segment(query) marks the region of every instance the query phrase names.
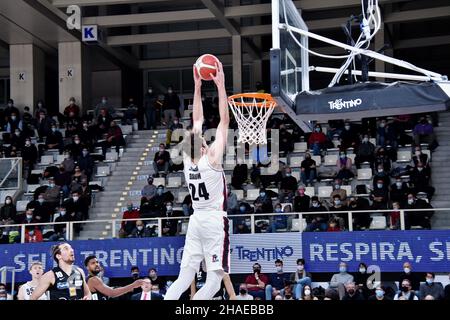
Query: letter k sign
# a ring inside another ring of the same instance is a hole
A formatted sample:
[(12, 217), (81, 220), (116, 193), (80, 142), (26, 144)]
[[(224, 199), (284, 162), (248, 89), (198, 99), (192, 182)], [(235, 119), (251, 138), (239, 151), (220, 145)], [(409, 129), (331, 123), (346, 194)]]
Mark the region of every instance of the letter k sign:
[(82, 27), (82, 40), (86, 42), (97, 41), (98, 39), (98, 30), (97, 25), (86, 25)]

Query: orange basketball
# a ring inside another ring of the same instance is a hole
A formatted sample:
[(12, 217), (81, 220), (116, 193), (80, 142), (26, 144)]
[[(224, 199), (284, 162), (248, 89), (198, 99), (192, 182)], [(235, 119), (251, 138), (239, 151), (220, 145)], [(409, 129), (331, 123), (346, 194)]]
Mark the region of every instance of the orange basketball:
[(197, 72), (202, 80), (206, 80), (207, 81), (212, 80), (211, 74), (212, 75), (216, 76), (216, 62), (218, 65), (219, 61), (218, 58), (213, 55), (209, 54), (204, 54), (198, 58), (195, 64), (195, 65)]

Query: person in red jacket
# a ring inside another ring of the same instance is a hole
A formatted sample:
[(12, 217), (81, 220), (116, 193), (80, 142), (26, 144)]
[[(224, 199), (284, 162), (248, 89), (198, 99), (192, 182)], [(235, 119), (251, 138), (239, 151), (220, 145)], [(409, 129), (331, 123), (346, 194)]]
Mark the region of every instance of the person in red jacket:
[(139, 219), (140, 217), (140, 211), (136, 208), (134, 207), (132, 202), (130, 200), (127, 204), (127, 209), (128, 210), (123, 213), (123, 220), (121, 224), (121, 228), (120, 233), (122, 237), (126, 237), (131, 234), (134, 229), (136, 226), (136, 221), (138, 220), (126, 221), (128, 219)]
[(258, 262), (253, 265), (253, 274), (248, 275), (246, 278), (245, 283), (247, 284), (248, 294), (252, 295), (255, 298), (260, 298), (262, 301), (265, 297), (265, 287), (268, 283), (269, 281), (268, 277), (264, 274), (261, 273), (261, 266)]
[(330, 219), (327, 230), (329, 232), (334, 232), (341, 231), (340, 227), (339, 226), (339, 225), (336, 220), (332, 219), (331, 221)]
[(37, 228), (33, 228), (35, 229), (27, 229), (25, 237), (25, 242), (28, 243), (32, 243), (43, 242), (43, 237), (42, 232)]
[(316, 125), (308, 140), (309, 149), (312, 149), (314, 155), (320, 155), (320, 151), (324, 148), (327, 141), (327, 139), (326, 135), (322, 132), (322, 127), (318, 124), (316, 124)]

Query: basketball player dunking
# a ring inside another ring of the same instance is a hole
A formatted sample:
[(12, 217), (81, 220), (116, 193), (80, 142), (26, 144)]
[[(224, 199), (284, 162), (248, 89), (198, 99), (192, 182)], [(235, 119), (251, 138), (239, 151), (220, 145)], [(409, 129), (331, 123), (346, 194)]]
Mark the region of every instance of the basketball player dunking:
[(53, 258), (59, 265), (43, 275), (38, 286), (34, 291), (31, 297), (31, 300), (36, 300), (44, 294), (49, 289), (49, 300), (91, 300), (91, 293), (85, 279), (84, 271), (74, 264), (75, 259), (74, 255), (74, 251), (69, 243), (61, 243), (52, 247), (52, 254)]
[(169, 288), (165, 296), (165, 300), (176, 300), (189, 288), (200, 267), (200, 263), (205, 259), (207, 272), (206, 284), (194, 295), (193, 300), (210, 300), (220, 288), (224, 272), (229, 272), (229, 252), (228, 221), (226, 214), (226, 197), (227, 193), (225, 176), (222, 167), (222, 158), (226, 145), (229, 120), (225, 82), (222, 64), (219, 62), (216, 66), (216, 75), (212, 78), (218, 89), (220, 121), (216, 133), (214, 142), (208, 147), (202, 135), (203, 113), (203, 108), (201, 100), (201, 80), (194, 66), (194, 76), (195, 88), (193, 106), (193, 129), (185, 139), (185, 144), (190, 142), (189, 149), (185, 146), (183, 150), (184, 174), (191, 196), (194, 210), (194, 214), (190, 217), (180, 269), (179, 277)]

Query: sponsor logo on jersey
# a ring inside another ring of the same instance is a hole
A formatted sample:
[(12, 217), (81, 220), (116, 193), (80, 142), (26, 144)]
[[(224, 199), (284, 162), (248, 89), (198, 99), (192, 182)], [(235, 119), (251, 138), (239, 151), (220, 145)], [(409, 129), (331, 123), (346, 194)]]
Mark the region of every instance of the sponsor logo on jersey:
[(69, 284), (66, 282), (58, 282), (57, 284), (57, 288), (58, 290), (67, 289), (69, 288)]
[(219, 260), (217, 255), (215, 253), (212, 257), (212, 262), (218, 262)]

